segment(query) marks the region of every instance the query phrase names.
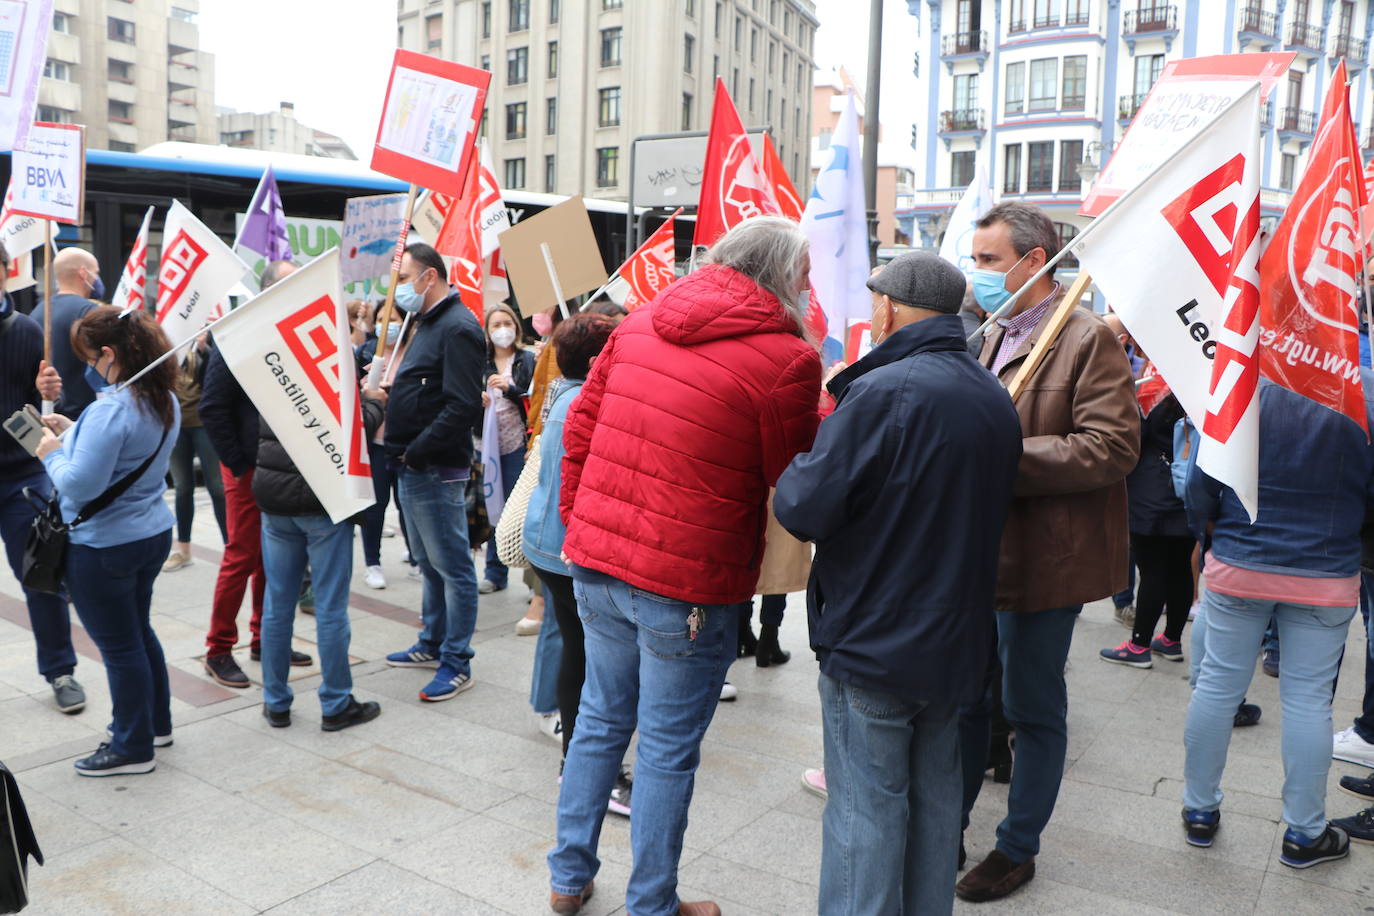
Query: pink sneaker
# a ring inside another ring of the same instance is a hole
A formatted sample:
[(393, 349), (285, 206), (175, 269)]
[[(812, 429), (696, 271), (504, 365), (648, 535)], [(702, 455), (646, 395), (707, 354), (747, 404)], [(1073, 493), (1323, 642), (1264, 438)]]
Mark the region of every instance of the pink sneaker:
[(823, 799), (828, 799), (828, 793), (824, 768), (806, 769), (803, 774), (802, 781), (803, 788)]
[(1152, 668), (1152, 656), (1150, 647), (1137, 646), (1129, 639), (1113, 649), (1102, 649), (1099, 654), (1104, 661), (1140, 668)]

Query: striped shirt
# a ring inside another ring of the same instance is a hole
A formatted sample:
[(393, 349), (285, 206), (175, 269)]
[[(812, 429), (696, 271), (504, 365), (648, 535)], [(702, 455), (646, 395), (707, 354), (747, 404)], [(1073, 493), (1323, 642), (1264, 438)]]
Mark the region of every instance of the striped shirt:
[(998, 319), (998, 324), (1004, 328), (1005, 332), (991, 368), (994, 375), (999, 375), (1002, 369), (1013, 357), (1020, 345), (1033, 331), (1047, 312), (1051, 303), (1060, 292), (1061, 286), (1057, 281), (1050, 294), (1034, 307), (1005, 319)]

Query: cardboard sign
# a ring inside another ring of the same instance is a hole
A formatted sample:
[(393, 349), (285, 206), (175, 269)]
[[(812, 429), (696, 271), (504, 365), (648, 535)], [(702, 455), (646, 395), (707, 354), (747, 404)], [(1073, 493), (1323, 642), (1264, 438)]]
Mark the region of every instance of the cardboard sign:
[(404, 227), (407, 194), (391, 194), (352, 198), (347, 201), (341, 237), (341, 273), (344, 284), (376, 278), (389, 274), (397, 240)]
[(80, 226), (83, 216), (85, 164), (84, 125), (37, 122), (30, 130), (24, 150), (17, 149), (12, 152), (13, 196), (13, 213)]
[(461, 192), (471, 158), (491, 76), (487, 71), (404, 50), (396, 50), (371, 163), (373, 169), (406, 182), (456, 196)]
[(517, 224), (499, 236), (507, 271), (524, 314), (532, 314), (558, 304), (558, 296), (554, 289), (541, 245), (547, 243), (563, 296), (567, 299), (598, 289), (608, 278), (586, 208), (582, 198), (578, 195)]
[(39, 86), (46, 57), (48, 37), (53, 25), (53, 0), (0, 0), (0, 152), (24, 148), (33, 123)]
[(1079, 211), (1081, 215), (1096, 216), (1103, 212), (1111, 203), (1140, 182), (1205, 127), (1212, 123), (1257, 80), (1261, 86), (1261, 104), (1296, 57), (1296, 52), (1264, 54), (1236, 54), (1174, 60), (1167, 64), (1128, 128), (1116, 152), (1106, 164)]

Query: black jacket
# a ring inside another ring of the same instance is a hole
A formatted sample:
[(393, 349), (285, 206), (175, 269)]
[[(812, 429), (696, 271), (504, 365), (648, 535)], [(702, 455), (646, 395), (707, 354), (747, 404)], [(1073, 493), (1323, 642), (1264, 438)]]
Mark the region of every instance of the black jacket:
[(796, 537), (816, 542), (817, 550), (807, 591), (811, 642), (825, 674), (859, 687), (944, 706), (969, 704), (981, 696), (992, 634), (994, 591), (1002, 532), (1022, 451), (1021, 426), (1012, 402), (998, 381), (968, 353), (960, 318), (944, 314), (904, 327), (830, 382), (839, 406), (821, 425), (812, 451), (797, 456), (778, 482), (774, 503), (776, 518)]
[[(260, 434), (256, 452), (257, 464), (252, 483), (254, 500), (262, 512), (285, 516), (328, 515), (321, 503), (267, 422), (260, 422)], [(384, 411), (380, 402), (363, 397), (360, 405), (367, 441), (371, 441), (382, 421)]]
[(402, 458), (411, 469), (468, 468), (473, 460), (473, 427), (481, 422), (482, 371), (486, 362), (486, 339), (476, 318), (461, 302), (458, 292), (454, 292), (414, 320), (414, 330), (389, 395), (386, 410), (385, 450), (389, 458)]
[(259, 414), (251, 400), (243, 390), (212, 342), (206, 362), (199, 413), (202, 424), (220, 460), (235, 477), (240, 477), (256, 466), (259, 432)]
[[(528, 420), (525, 405), (525, 399), (529, 394), (537, 359), (532, 351), (518, 348), (514, 353), (511, 367), (512, 383), (503, 396), (514, 402), (519, 410), (523, 422), (528, 428)], [(497, 374), (498, 371), (493, 354), (489, 351), (484, 373), (484, 378)]]
[[(43, 353), (43, 339), (41, 327), (28, 316), (17, 312), (9, 295), (0, 295), (0, 420), (4, 420), (25, 404), (40, 407), (40, 399), (35, 383)], [(44, 466), (7, 433), (0, 433), (0, 480), (11, 481), (43, 474)]]
[(1175, 423), (1186, 414), (1174, 394), (1170, 394), (1156, 405), (1142, 421), (1142, 437), (1140, 455), (1137, 465), (1127, 478), (1129, 505), (1129, 529), (1132, 534), (1190, 537), (1184, 504), (1174, 491), (1171, 470), (1173, 458), (1173, 430)]

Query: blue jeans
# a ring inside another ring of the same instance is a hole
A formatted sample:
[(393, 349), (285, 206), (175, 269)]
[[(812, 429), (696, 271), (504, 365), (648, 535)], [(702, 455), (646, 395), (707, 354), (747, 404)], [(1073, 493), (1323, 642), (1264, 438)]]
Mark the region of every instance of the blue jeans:
[[(32, 632), (35, 638), (38, 672), (48, 681), (74, 672), (76, 660), (70, 633), (70, 616), (67, 601), (61, 596), (24, 589)], [(0, 481), (0, 533), (10, 566), (17, 581), (22, 577), (22, 559), (27, 537), (37, 510), (22, 493), (26, 487), (31, 489), (37, 499), (46, 501), (51, 492), (51, 481), (41, 469), (37, 474), (24, 478)]]
[(388, 465), (384, 447), (377, 442), (369, 442), (368, 447), (374, 491), (374, 504), (364, 511), (360, 530), (365, 566), (380, 566), (380, 550), (386, 510), (389, 505), (394, 474)]
[(1135, 600), (1136, 576), (1135, 558), (1133, 554), (1128, 551), (1128, 584), (1125, 590), (1112, 596), (1114, 607), (1119, 611), (1132, 605)]
[(353, 562), (351, 522), (333, 523), (324, 515), (285, 516), (262, 513), (263, 562), (267, 581), (261, 632), (261, 648), (265, 706), (278, 713), (290, 709), (294, 695), (288, 683), (293, 621), (307, 565), (310, 570), (315, 597), (315, 622), (322, 681), (317, 691), (324, 716), (336, 715), (347, 709), (352, 683), (348, 654), (351, 634), (348, 612), (348, 594)]
[[(499, 456), (502, 475), (503, 494), (508, 500), (525, 463), (525, 449), (521, 449)], [(498, 558), (495, 536), (488, 538), (483, 577), (499, 589), (508, 586), (508, 569)]]
[(537, 639), (532, 676), (530, 702), (534, 711), (540, 715), (559, 712), (560, 708), (557, 690), (560, 670), (560, 662), (563, 650), (563, 638), (553, 606), (554, 599), (549, 589), (540, 583), (545, 602), (545, 611), (542, 624)]
[(823, 916), (874, 916), (952, 913), (960, 828), (961, 780), (957, 707), (912, 702), (887, 693), (863, 689), (821, 674), (819, 684), (824, 728), (825, 766), (830, 793), (824, 812), (819, 914)]
[(203, 426), (190, 427), (182, 426), (170, 458), (170, 469), (175, 491), (176, 541), (186, 543), (190, 542), (195, 505), (194, 461), (199, 459), (206, 488), (211, 498), (213, 509), (224, 543), (228, 541), (226, 520), (224, 487), (218, 457)]
[(1324, 803), (1331, 756), (1332, 717), (1331, 713), (1332, 685), (1354, 607), (1324, 607), (1235, 597), (1205, 590), (1206, 624), (1205, 653), (1189, 707), (1185, 736), (1186, 749), (1184, 807), (1207, 811), (1219, 809), (1223, 796), (1219, 786), (1225, 765), (1235, 712), (1254, 674), (1255, 660), (1271, 617), (1275, 619), (1283, 649), (1280, 659), (1280, 694), (1283, 714), (1281, 747), (1284, 765), (1283, 818), (1292, 828), (1312, 840), (1320, 836), (1326, 827)]
[(1032, 612), (997, 611), (998, 653), (1003, 669), (1003, 706), (1005, 718), (1015, 733), (1015, 752), (1008, 802), (1008, 813), (997, 829), (997, 848), (1014, 863), (1022, 863), (1039, 853), (1040, 835), (1053, 813), (1062, 779), (1067, 749), (1067, 695), (1064, 670), (1081, 604)]
[(1374, 577), (1361, 575), (1360, 608), (1365, 628), (1367, 645), (1364, 673), (1364, 689), (1362, 714), (1354, 720), (1353, 726), (1357, 734), (1367, 742), (1374, 743), (1374, 622), (1374, 615), (1371, 615), (1371, 607), (1374, 603)]
[(632, 869), (626, 892), (626, 910), (638, 916), (669, 916), (678, 912), (677, 872), (702, 739), (715, 711), (726, 672), (736, 653), (738, 615), (723, 605), (696, 606), (703, 618), (693, 639), (687, 621), (695, 606), (638, 589), (611, 577), (579, 572), (574, 586), (586, 643), (586, 676), (574, 735), (567, 754), (558, 806), (556, 846), (548, 857), (553, 891), (578, 895), (595, 876), (600, 864), (595, 852), (608, 798), (633, 732), (639, 727), (631, 823)]
[(399, 474), (398, 500), (404, 510), (411, 554), (422, 574), (422, 627), (417, 641), (423, 648), (440, 656), (441, 663), (459, 674), (470, 674), (470, 660), (475, 655), (470, 645), (476, 622), (478, 597), (476, 574), (469, 547), (465, 501), (466, 480), (445, 481), (435, 472), (403, 468)]
[(171, 549), (171, 529), (155, 536), (101, 549), (73, 543), (67, 551), (66, 581), (73, 604), (86, 631), (100, 651), (106, 670), (112, 704), (112, 751), (137, 761), (153, 759), (153, 736), (171, 734), (170, 689), (164, 653), (149, 620), (154, 582)]

